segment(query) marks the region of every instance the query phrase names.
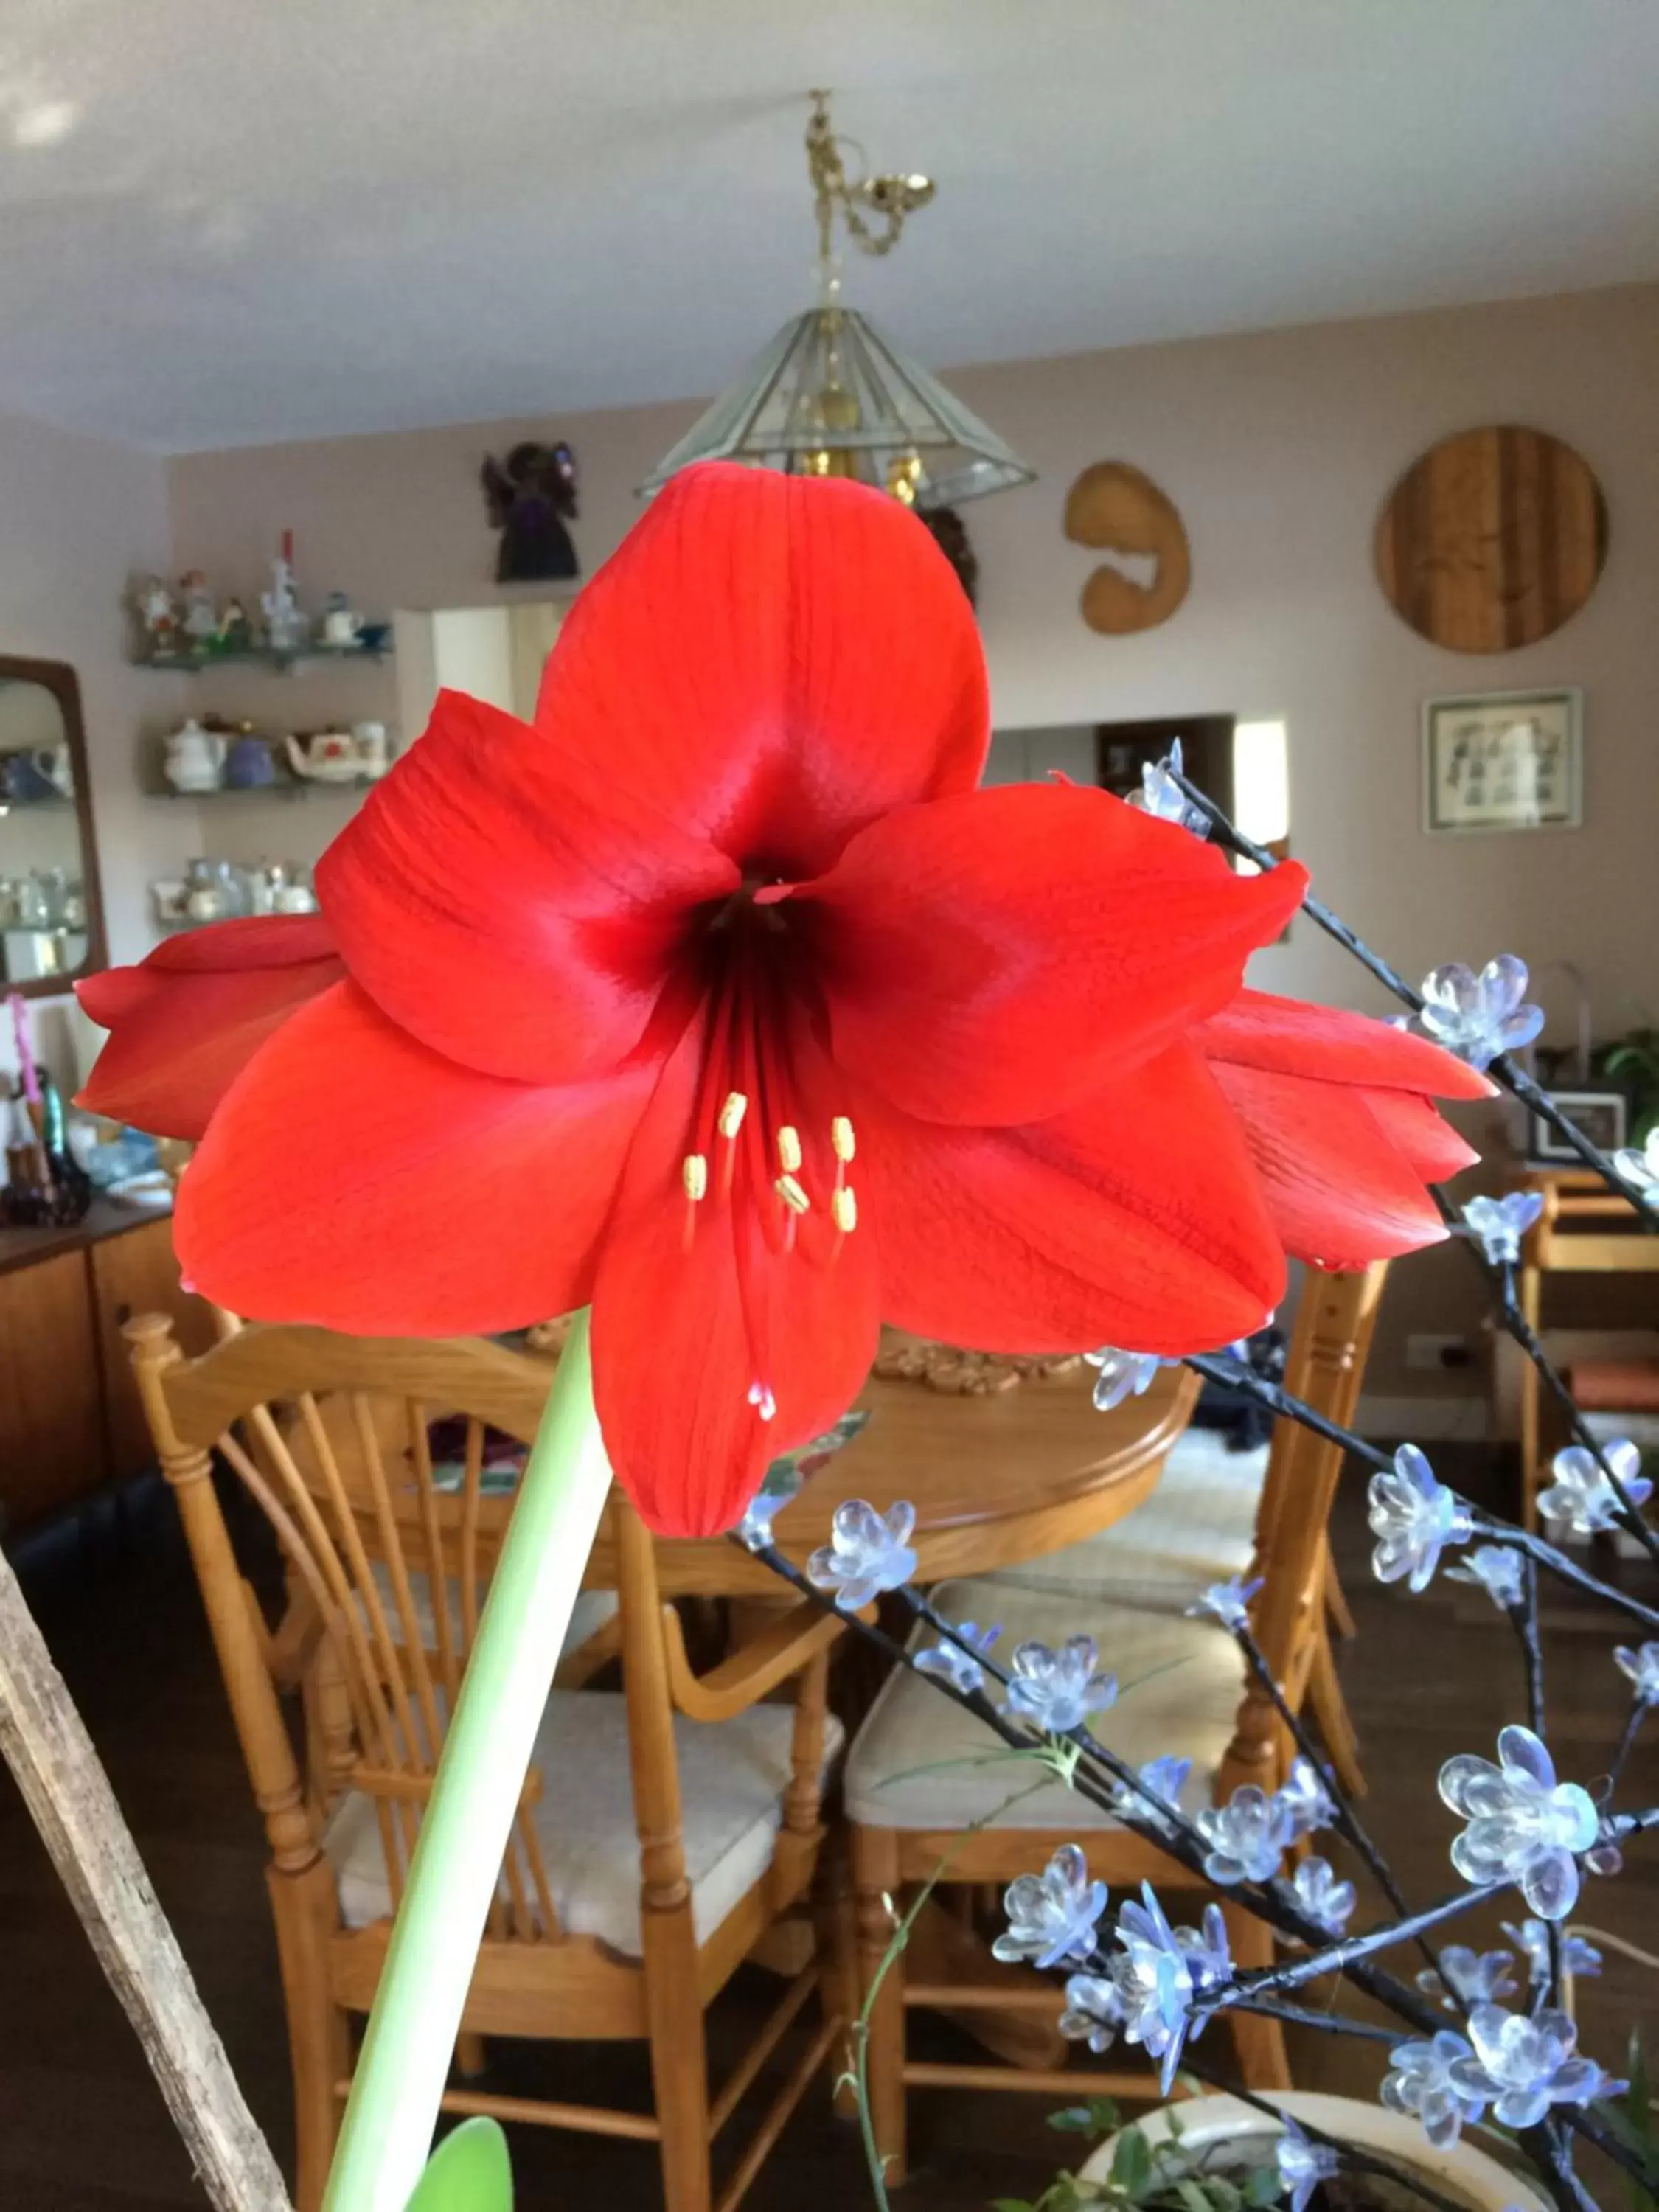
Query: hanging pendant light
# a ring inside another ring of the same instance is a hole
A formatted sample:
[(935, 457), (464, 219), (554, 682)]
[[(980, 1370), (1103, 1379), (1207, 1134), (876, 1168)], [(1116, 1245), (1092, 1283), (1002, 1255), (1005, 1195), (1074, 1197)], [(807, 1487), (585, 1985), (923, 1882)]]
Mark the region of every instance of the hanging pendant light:
[(884, 256), (897, 242), (906, 216), (933, 198), (933, 182), (920, 174), (848, 178), (830, 120), (827, 93), (817, 92), (805, 140), (819, 234), (819, 303), (787, 325), (661, 461), (639, 489), (648, 496), (682, 467), (710, 459), (738, 459), (791, 473), (854, 477), (926, 513), (1030, 481), (1035, 475), (992, 430), (864, 315), (842, 302), (840, 264), (832, 249), (837, 214), (860, 252)]

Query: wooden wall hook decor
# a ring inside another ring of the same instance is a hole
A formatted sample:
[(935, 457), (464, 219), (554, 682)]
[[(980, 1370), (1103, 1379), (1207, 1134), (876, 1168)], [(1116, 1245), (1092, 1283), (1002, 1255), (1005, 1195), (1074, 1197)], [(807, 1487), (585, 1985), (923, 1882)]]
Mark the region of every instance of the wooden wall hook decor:
[(1571, 447), (1546, 433), (1515, 425), (1470, 430), (1443, 440), (1417, 459), (1390, 493), (1376, 527), (1376, 563), (1382, 590), (1397, 613), (1419, 635), (1454, 652), (1493, 654), (1547, 638), (1584, 605), (1596, 586), (1607, 554), (1607, 517), (1601, 489), (1590, 467)]
[(1191, 561), (1186, 530), (1172, 501), (1144, 472), (1125, 462), (1112, 461), (1093, 464), (1079, 476), (1067, 494), (1064, 526), (1066, 537), (1078, 544), (1127, 556), (1151, 557), (1157, 564), (1151, 580), (1144, 586), (1116, 566), (1106, 562), (1096, 568), (1084, 586), (1080, 604), (1085, 622), (1092, 629), (1105, 635), (1127, 635), (1153, 628), (1168, 619), (1183, 602), (1190, 585)]

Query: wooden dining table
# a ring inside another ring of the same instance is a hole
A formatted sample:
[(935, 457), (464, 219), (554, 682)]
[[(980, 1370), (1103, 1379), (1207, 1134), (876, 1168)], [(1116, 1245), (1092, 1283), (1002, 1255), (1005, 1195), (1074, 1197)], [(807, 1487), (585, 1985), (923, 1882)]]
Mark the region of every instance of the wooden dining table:
[[(776, 1547), (797, 1566), (830, 1539), (833, 1514), (842, 1500), (860, 1497), (883, 1510), (902, 1498), (915, 1508), (916, 1580), (923, 1585), (1027, 1561), (1097, 1533), (1121, 1520), (1151, 1494), (1171, 1446), (1187, 1424), (1200, 1384), (1190, 1370), (1158, 1369), (1146, 1393), (1103, 1413), (1091, 1402), (1092, 1370), (1023, 1380), (1014, 1388), (980, 1395), (939, 1392), (915, 1380), (872, 1376), (856, 1403), (871, 1419), (775, 1516), (772, 1525)], [(777, 1575), (724, 1536), (657, 1540), (658, 1575), (664, 1596), (775, 1594)], [(617, 1578), (615, 1535), (607, 1515), (595, 1539), (584, 1586), (613, 1589)]]

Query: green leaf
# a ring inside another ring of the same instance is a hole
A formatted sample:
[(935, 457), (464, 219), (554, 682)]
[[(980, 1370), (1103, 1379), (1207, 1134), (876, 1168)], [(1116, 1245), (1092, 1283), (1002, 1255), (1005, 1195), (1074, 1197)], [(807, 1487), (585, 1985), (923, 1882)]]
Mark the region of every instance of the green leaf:
[(1009, 2197), (991, 2199), (991, 2212), (1034, 2212), (1034, 2207), (1027, 2201)]
[(1119, 2107), (1109, 2096), (1091, 2097), (1085, 2105), (1067, 2107), (1047, 2116), (1047, 2123), (1052, 2129), (1100, 2136), (1115, 2131), (1120, 2121)]
[(1210, 2205), (1204, 2189), (1198, 2182), (1189, 2178), (1183, 2178), (1176, 2180), (1174, 2185), (1176, 2190), (1188, 2212), (1210, 2212)]
[(1252, 2167), (1243, 2179), (1243, 2193), (1245, 2203), (1254, 2208), (1262, 2208), (1277, 2203), (1285, 2191), (1285, 2185), (1274, 2162)]
[(1139, 2197), (1147, 2188), (1152, 2178), (1153, 2160), (1145, 2133), (1137, 2126), (1129, 2126), (1120, 2134), (1115, 2145), (1111, 2170), (1111, 2182), (1131, 2197)]
[(490, 2118), (477, 2117), (466, 2119), (444, 2139), (432, 2155), (408, 2204), (407, 2212), (513, 2212), (513, 2189), (507, 2141), (501, 2126)]

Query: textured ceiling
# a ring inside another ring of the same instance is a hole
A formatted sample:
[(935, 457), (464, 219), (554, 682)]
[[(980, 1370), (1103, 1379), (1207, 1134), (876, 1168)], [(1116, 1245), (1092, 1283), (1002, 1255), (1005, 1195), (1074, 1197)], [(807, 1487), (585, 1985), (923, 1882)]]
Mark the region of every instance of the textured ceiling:
[(890, 262), (857, 266), (848, 288), (934, 367), (1659, 276), (1659, 0), (9, 0), (0, 13), (0, 405), (173, 450), (696, 395), (714, 390), (808, 295), (813, 240), (799, 140), (810, 84), (834, 83), (840, 128), (866, 142), (877, 167), (926, 167), (941, 188)]

